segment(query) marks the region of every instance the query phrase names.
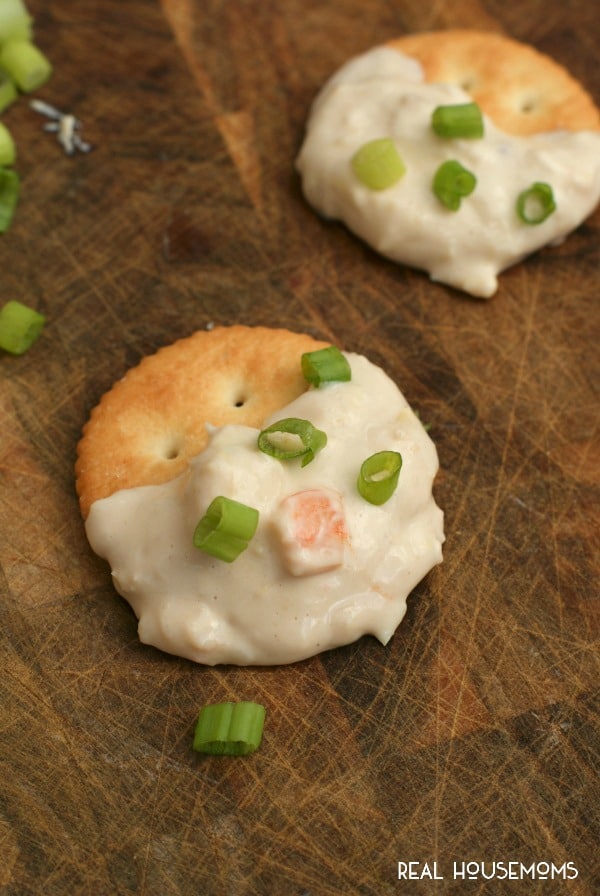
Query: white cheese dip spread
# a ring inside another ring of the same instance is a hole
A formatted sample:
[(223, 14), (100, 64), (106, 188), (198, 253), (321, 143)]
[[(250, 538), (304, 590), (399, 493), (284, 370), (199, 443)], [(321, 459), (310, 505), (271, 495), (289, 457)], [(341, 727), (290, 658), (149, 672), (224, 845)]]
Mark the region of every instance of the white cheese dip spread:
[[(325, 217), (339, 220), (379, 253), (395, 261), (427, 271), (432, 280), (443, 282), (478, 297), (489, 297), (497, 290), (497, 274), (543, 245), (559, 242), (591, 213), (600, 200), (600, 133), (589, 131), (574, 132), (554, 131), (521, 138), (505, 134), (484, 116), (485, 133), (482, 139), (450, 139), (436, 136), (430, 123), (433, 110), (438, 106), (467, 103), (473, 100), (457, 86), (424, 82), (420, 63), (389, 47), (378, 47), (348, 62), (325, 85), (315, 101), (308, 120), (306, 136), (296, 162), (306, 200)], [(365, 143), (384, 136), (393, 139), (407, 171), (393, 186), (375, 192), (360, 182), (351, 169), (351, 157)], [(458, 211), (448, 210), (432, 192), (432, 179), (439, 166), (447, 160), (456, 160), (477, 177), (475, 192), (463, 199)], [(551, 185), (557, 209), (542, 223), (530, 226), (521, 221), (516, 211), (517, 196), (537, 181)]]
[[(308, 465), (275, 459), (257, 449), (258, 429), (232, 425), (211, 429), (208, 445), (179, 477), (162, 485), (125, 489), (93, 503), (86, 521), (87, 536), (94, 551), (110, 563), (115, 587), (138, 615), (140, 641), (200, 663), (254, 665), (290, 663), (351, 642), (368, 632), (386, 644), (406, 612), (406, 597), (431, 568), (442, 560), (443, 515), (432, 497), (432, 485), (438, 466), (437, 449), (391, 378), (361, 355), (347, 354), (353, 379), (310, 389), (265, 422), (265, 426), (290, 416), (305, 419), (327, 434), (327, 444)], [(230, 564), (212, 557), (192, 545), (193, 530), (212, 500), (221, 494), (259, 510), (259, 525), (246, 550)], [(377, 507), (360, 497), (356, 485), (360, 465), (368, 456), (383, 450), (399, 451), (404, 459), (397, 487), (389, 501)]]

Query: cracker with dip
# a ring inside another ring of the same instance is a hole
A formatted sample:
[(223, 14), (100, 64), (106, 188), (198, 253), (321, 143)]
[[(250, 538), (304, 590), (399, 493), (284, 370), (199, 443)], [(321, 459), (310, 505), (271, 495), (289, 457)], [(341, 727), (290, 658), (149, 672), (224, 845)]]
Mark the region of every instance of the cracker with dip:
[(600, 114), (593, 100), (578, 81), (553, 60), (529, 46), (496, 33), (465, 30), (451, 30), (410, 35), (388, 42), (349, 61), (328, 80), (315, 100), (308, 119), (305, 138), (296, 162), (306, 200), (325, 218), (340, 221), (384, 257), (428, 272), (431, 278), (482, 299), (496, 293), (499, 273), (545, 245), (560, 242), (592, 213), (600, 199)]
[(86, 425), (77, 451), (76, 478), (87, 536), (94, 551), (109, 562), (116, 590), (129, 602), (138, 618), (139, 639), (160, 649), (205, 664), (268, 665), (295, 662), (371, 633), (386, 644), (405, 614), (408, 594), (442, 558), (443, 516), (431, 493), (438, 463), (435, 445), (388, 374), (361, 355), (347, 353), (304, 335), (269, 328), (236, 326), (200, 331), (146, 358), (105, 394)]

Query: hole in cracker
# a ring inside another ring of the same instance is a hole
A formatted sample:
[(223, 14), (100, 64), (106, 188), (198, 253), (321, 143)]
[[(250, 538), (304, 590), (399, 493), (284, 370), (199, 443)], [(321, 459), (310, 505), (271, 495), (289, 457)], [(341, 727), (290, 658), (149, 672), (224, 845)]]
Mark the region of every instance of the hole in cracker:
[(175, 460), (180, 456), (183, 446), (181, 440), (177, 438), (174, 438), (164, 445), (162, 454), (165, 460)]
[(246, 393), (241, 392), (235, 394), (232, 400), (233, 407), (239, 408), (243, 407), (246, 403), (248, 399)]
[(476, 87), (477, 81), (476, 76), (472, 75), (466, 75), (459, 80), (459, 85), (465, 92), (469, 93)]
[(527, 97), (522, 100), (520, 107), (520, 109), (523, 114), (530, 114), (537, 109), (539, 104), (537, 98), (533, 97)]

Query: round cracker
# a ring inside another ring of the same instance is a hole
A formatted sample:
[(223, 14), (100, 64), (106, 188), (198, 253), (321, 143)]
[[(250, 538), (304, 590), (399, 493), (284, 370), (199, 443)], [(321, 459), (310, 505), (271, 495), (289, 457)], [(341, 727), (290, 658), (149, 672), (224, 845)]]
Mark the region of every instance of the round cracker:
[(462, 29), (450, 29), (412, 34), (390, 41), (387, 45), (417, 59), (422, 65), (427, 82), (448, 83), (462, 87), (498, 127), (508, 133), (523, 136), (535, 133), (562, 129), (575, 131), (600, 129), (600, 113), (592, 98), (579, 82), (564, 68), (551, 58), (528, 45), (496, 33)]
[(166, 482), (183, 471), (190, 459), (202, 451), (207, 442), (207, 425), (238, 424), (259, 427), (267, 417), (286, 405), (307, 389), (300, 362), (302, 353), (328, 345), (309, 336), (284, 330), (259, 327), (231, 326), (199, 331), (168, 346), (145, 358), (106, 393), (92, 412), (77, 448), (76, 484), (82, 514), (85, 519), (92, 503), (121, 489)]

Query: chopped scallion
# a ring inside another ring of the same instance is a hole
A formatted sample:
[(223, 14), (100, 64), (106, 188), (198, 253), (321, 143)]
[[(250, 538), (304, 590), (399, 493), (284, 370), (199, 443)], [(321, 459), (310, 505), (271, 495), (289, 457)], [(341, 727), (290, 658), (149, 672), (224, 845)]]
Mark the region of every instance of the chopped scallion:
[(516, 205), (517, 213), (522, 222), (529, 225), (536, 225), (541, 223), (547, 219), (556, 209), (556, 204), (551, 186), (543, 182), (535, 182), (518, 196)]
[(193, 546), (216, 558), (228, 562), (234, 561), (248, 546), (257, 529), (259, 517), (258, 510), (223, 496), (219, 496), (212, 501), (207, 510), (196, 526), (193, 537)]
[(372, 455), (364, 461), (361, 466), (357, 484), (358, 491), (365, 500), (374, 505), (381, 505), (391, 498), (397, 486), (402, 464), (402, 457), (400, 453), (393, 451), (382, 451)]
[(0, 44), (1, 44), (12, 38), (24, 39), (28, 40), (32, 37), (31, 17), (28, 13), (23, 0), (1, 0), (0, 5)]
[(260, 704), (249, 701), (243, 701), (237, 703), (227, 702), (205, 706), (200, 711), (195, 729), (193, 741), (193, 749), (198, 752), (211, 755), (247, 755), (255, 751), (261, 744), (266, 712), (265, 707)]
[(9, 228), (18, 202), (20, 189), (20, 180), (18, 174), (12, 170), (0, 168), (0, 233), (4, 233)]
[(0, 47), (0, 66), (14, 81), (19, 89), (28, 93), (37, 89), (48, 80), (52, 72), (52, 67), (49, 61), (41, 51), (34, 44), (27, 40), (17, 39), (10, 39)]
[(302, 459), (301, 466), (305, 466), (313, 460), (317, 452), (323, 449), (327, 442), (327, 437), (324, 432), (315, 428), (309, 421), (298, 418), (284, 418), (261, 431), (258, 437), (258, 448), (264, 453), (279, 460)]
[(379, 191), (391, 187), (405, 174), (406, 168), (393, 140), (386, 137), (375, 139), (364, 144), (356, 151), (351, 160), (351, 166), (356, 176), (364, 185), (373, 190)]
[(18, 95), (16, 87), (11, 78), (4, 72), (0, 70), (0, 114), (15, 101)]
[(484, 124), (480, 108), (475, 101), (462, 104), (436, 106), (432, 114), (432, 128), (438, 136), (449, 138), (481, 138), (484, 134)]
[(308, 382), (317, 387), (326, 382), (343, 381), (351, 381), (351, 368), (346, 358), (340, 350), (334, 346), (327, 347), (303, 354), (301, 358), (301, 366), (303, 375)]
[(13, 165), (16, 155), (16, 151), (14, 141), (10, 132), (6, 126), (0, 121), (0, 167), (9, 166)]
[(449, 209), (455, 212), (459, 209), (462, 199), (474, 191), (477, 181), (475, 175), (464, 167), (456, 160), (449, 160), (441, 164), (434, 176), (432, 187), (435, 196)]
[(16, 355), (22, 355), (38, 339), (45, 324), (45, 317), (41, 314), (19, 302), (14, 300), (9, 300), (0, 311), (0, 348)]

